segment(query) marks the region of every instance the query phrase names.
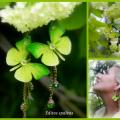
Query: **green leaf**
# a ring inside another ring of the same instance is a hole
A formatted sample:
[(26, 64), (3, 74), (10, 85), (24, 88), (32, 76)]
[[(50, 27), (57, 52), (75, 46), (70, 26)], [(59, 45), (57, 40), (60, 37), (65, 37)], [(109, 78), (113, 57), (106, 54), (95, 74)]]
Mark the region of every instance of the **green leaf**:
[(100, 27), (107, 27), (107, 24), (105, 23), (100, 20), (101, 18), (98, 17), (93, 14), (90, 14), (89, 21), (90, 30), (91, 29), (96, 29)]
[(0, 2), (0, 8), (3, 8), (9, 5), (10, 2)]
[(80, 30), (78, 36), (79, 44), (79, 58), (81, 59), (82, 58), (86, 58), (86, 28), (82, 28), (84, 29), (81, 29), (81, 32)]
[(49, 30), (50, 39), (52, 43), (56, 43), (60, 37), (64, 34), (65, 30), (56, 22), (52, 24), (51, 23)]
[(102, 11), (98, 9), (92, 9), (92, 13), (96, 15), (98, 17), (102, 17)]
[(59, 23), (63, 28), (67, 30), (71, 30), (78, 29), (84, 26), (86, 22), (86, 13), (85, 15), (86, 11), (86, 4), (83, 3), (83, 4), (76, 6), (76, 7), (71, 15), (67, 18), (59, 21)]
[(29, 63), (23, 66), (17, 70), (16, 70), (15, 74), (15, 78), (20, 81), (23, 82), (30, 82), (32, 79), (32, 74), (33, 76), (36, 80), (40, 80), (43, 76), (45, 76), (49, 74), (49, 72), (48, 68), (41, 64), (35, 63)]
[(66, 55), (70, 54), (71, 50), (71, 42), (69, 38), (65, 36), (65, 37), (60, 38), (58, 43), (55, 45), (57, 50), (61, 53), (65, 55)]

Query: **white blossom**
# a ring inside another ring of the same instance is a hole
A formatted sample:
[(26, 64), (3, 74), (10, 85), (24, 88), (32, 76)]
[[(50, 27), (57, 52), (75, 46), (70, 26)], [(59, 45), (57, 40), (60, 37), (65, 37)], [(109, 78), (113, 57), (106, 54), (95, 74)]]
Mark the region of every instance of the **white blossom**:
[(81, 4), (81, 2), (37, 2), (32, 4), (25, 2), (17, 2), (15, 6), (12, 8), (8, 6), (4, 9), (0, 10), (0, 15), (2, 18), (2, 22), (8, 23), (14, 26), (17, 30), (22, 32), (22, 33), (33, 30), (34, 29), (38, 27), (42, 27), (43, 25), (47, 25), (50, 21), (63, 19), (64, 18), (69, 17), (70, 13), (71, 14), (74, 9), (76, 5)]
[(103, 10), (107, 9), (108, 7), (108, 2), (91, 2), (91, 6), (96, 9)]

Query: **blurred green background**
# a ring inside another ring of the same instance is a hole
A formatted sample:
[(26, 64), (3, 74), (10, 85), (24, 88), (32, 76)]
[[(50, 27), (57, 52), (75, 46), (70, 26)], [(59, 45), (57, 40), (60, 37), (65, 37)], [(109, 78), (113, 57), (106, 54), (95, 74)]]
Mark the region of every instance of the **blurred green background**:
[[(61, 61), (60, 65), (56, 68), (58, 68), (58, 80), (62, 85), (64, 89), (63, 90), (64, 93), (60, 92), (59, 88), (56, 92), (57, 92), (54, 96), (54, 97), (56, 104), (55, 108), (51, 110), (57, 112), (72, 111), (74, 115), (61, 115), (63, 116), (57, 115), (46, 115), (45, 112), (48, 111), (47, 107), (47, 103), (49, 96), (49, 92), (47, 88), (43, 85), (42, 80), (38, 81), (33, 80), (34, 88), (33, 92), (32, 93), (34, 100), (31, 102), (30, 107), (27, 114), (27, 117), (41, 118), (44, 117), (86, 117), (86, 3), (82, 3), (82, 4), (77, 6), (74, 11), (70, 16), (70, 17), (59, 22), (66, 30), (65, 34), (69, 36), (71, 40), (72, 44), (72, 50), (70, 55), (66, 56), (65, 55), (66, 60), (65, 62)], [(14, 27), (9, 25), (10, 24), (0, 22), (0, 77), (0, 112), (0, 117), (9, 118), (13, 117), (19, 118), (17, 117), (22, 117), (22, 113), (20, 109), (20, 105), (22, 102), (22, 97), (23, 83), (22, 83), (18, 81), (14, 78), (14, 72), (8, 72), (11, 67), (7, 66), (6, 61), (6, 54), (10, 47), (15, 46), (16, 42), (24, 37), (24, 35), (17, 31)], [(49, 36), (48, 32), (49, 24), (48, 25), (34, 30), (29, 33), (32, 38), (32, 41), (36, 41), (46, 43), (47, 40), (49, 40)], [(39, 61), (41, 60), (35, 60), (33, 57), (32, 61), (40, 62)], [(68, 107), (65, 107), (67, 103)], [(65, 98), (64, 100), (62, 99)]]

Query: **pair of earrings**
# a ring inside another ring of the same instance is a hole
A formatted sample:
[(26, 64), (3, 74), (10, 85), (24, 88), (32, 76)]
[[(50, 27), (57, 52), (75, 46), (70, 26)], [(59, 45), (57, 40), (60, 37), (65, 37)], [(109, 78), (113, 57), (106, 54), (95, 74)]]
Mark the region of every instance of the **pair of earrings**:
[[(51, 84), (49, 87), (50, 95), (47, 106), (49, 107), (47, 108), (53, 108), (55, 105), (53, 98), (53, 95), (54, 89), (58, 87), (59, 85), (58, 81), (57, 80), (57, 67), (56, 67), (59, 63), (59, 58), (65, 61), (65, 58), (62, 56), (70, 54), (71, 50), (71, 42), (68, 36), (63, 36), (65, 32), (65, 30), (56, 22), (55, 22), (50, 25), (49, 29), (50, 41), (47, 41), (47, 44), (45, 44), (37, 42), (32, 42), (31, 37), (28, 36), (21, 40), (17, 42), (16, 41), (15, 47), (12, 48), (8, 51), (6, 59), (7, 64), (14, 67), (9, 71), (14, 71), (15, 69), (15, 73), (14, 75), (16, 79), (22, 82), (24, 82), (23, 97), (23, 103), (21, 106), (21, 110), (23, 111), (24, 115), (25, 118), (26, 116), (26, 112), (28, 108), (28, 104), (30, 101), (31, 91), (29, 87), (29, 82), (32, 81), (32, 78), (36, 79), (34, 80), (39, 80), (44, 76), (50, 75), (49, 74), (50, 72), (47, 66), (51, 66), (52, 70), (51, 71), (50, 80), (51, 78)], [(29, 56), (30, 55), (31, 55), (35, 57), (36, 59), (40, 58), (43, 64), (39, 63), (34, 63), (30, 61)]]

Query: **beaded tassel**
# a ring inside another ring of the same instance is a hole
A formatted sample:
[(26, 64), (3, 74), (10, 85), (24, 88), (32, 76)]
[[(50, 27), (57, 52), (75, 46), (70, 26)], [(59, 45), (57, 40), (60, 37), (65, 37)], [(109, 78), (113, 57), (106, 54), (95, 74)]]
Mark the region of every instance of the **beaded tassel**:
[(57, 67), (55, 66), (51, 68), (51, 73), (50, 75), (51, 85), (49, 86), (49, 90), (50, 94), (47, 106), (50, 110), (51, 109), (55, 107), (55, 103), (53, 99), (53, 92), (55, 88), (58, 88), (59, 84), (57, 80)]
[(23, 113), (23, 118), (26, 118), (27, 117), (28, 103), (33, 99), (31, 93), (31, 92), (33, 89), (34, 88), (32, 83), (30, 82), (28, 83), (24, 83), (23, 92), (23, 102), (20, 107), (20, 108)]

